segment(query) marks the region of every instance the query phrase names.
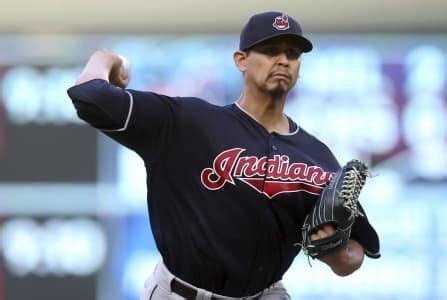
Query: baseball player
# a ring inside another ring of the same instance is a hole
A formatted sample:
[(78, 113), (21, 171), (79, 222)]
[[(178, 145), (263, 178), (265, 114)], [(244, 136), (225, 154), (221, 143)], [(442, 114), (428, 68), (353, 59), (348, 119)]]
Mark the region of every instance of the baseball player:
[[(234, 61), (243, 78), (243, 87), (240, 98), (225, 106), (215, 106), (202, 99), (191, 97), (172, 97), (151, 92), (126, 89), (129, 81), (129, 69), (127, 61), (117, 54), (100, 50), (91, 56), (75, 85), (68, 90), (79, 117), (113, 139), (138, 153), (144, 161), (147, 170), (148, 208), (153, 235), (162, 259), (145, 283), (142, 299), (291, 299), (280, 280), (302, 247), (301, 227), (324, 188), (341, 166), (326, 145), (308, 133), (282, 111), (288, 94), (298, 79), (302, 55), (312, 50), (312, 43), (304, 36), (298, 21), (280, 12), (266, 12), (252, 16), (241, 32), (239, 49), (234, 53)], [(334, 272), (341, 276), (349, 275), (360, 267), (365, 255), (375, 258), (380, 256), (377, 236), (366, 218), (358, 218), (353, 225), (350, 238), (334, 252), (316, 257), (329, 265)], [(324, 241), (337, 233), (336, 224), (325, 224), (310, 232), (311, 241)], [(340, 244), (333, 241), (324, 249)]]

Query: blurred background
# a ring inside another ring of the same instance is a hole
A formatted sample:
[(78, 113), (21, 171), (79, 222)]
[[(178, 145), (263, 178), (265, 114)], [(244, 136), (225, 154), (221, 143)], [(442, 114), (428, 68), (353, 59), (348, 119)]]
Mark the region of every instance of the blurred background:
[(45, 0), (37, 2), (1, 0), (0, 37), (0, 300), (44, 299), (125, 300), (138, 299), (144, 280), (159, 258), (148, 223), (144, 167), (138, 157), (91, 128), (77, 118), (66, 91), (73, 83), (91, 53), (98, 49), (111, 49), (127, 57), (133, 66), (130, 88), (154, 91), (173, 96), (197, 96), (222, 105), (234, 102), (240, 94), (240, 75), (232, 62), (232, 54), (238, 45), (238, 32), (251, 14), (267, 10), (281, 10), (299, 19), (315, 47), (311, 53), (304, 55), (300, 80), (288, 99), (287, 112), (301, 126), (328, 144), (342, 164), (354, 157), (365, 160), (372, 166), (374, 176), (362, 192), (361, 201), (381, 238), (382, 258), (377, 260), (366, 259), (362, 268), (351, 276), (344, 278), (337, 277), (324, 265), (315, 261), (309, 266), (306, 257), (301, 253), (283, 279), (293, 299), (447, 299), (447, 121), (447, 3), (443, 1), (345, 1), (336, 4), (331, 1), (181, 1), (127, 1), (123, 3)]

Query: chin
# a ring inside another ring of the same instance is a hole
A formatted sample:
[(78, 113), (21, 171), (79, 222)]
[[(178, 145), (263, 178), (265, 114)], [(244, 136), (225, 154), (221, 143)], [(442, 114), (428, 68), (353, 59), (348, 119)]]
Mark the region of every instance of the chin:
[(284, 84), (278, 83), (275, 87), (269, 90), (270, 94), (275, 95), (282, 95), (289, 92), (290, 90), (289, 86), (288, 86)]

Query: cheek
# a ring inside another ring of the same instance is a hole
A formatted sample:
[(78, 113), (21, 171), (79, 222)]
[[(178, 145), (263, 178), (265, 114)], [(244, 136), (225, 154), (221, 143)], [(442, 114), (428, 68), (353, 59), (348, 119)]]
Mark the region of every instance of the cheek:
[(268, 74), (266, 64), (258, 60), (254, 61), (250, 64), (250, 66), (249, 70), (251, 78), (255, 78), (256, 81), (265, 79), (265, 76), (266, 78)]
[(301, 66), (301, 58), (299, 58), (297, 62), (297, 72), (299, 73)]
[(291, 63), (291, 68), (294, 75), (295, 73), (298, 78), (299, 76), (301, 64), (301, 61), (300, 59), (297, 61), (292, 64)]

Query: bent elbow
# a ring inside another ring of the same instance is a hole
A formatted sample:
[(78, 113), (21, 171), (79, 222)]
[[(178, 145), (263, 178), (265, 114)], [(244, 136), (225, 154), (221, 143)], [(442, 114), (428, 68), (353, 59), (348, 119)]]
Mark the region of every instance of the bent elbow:
[(117, 122), (112, 118), (105, 112), (99, 108), (95, 106), (88, 103), (75, 103), (76, 112), (78, 117), (92, 126), (99, 129), (111, 129), (118, 128), (122, 125), (118, 122)]
[(104, 129), (120, 128), (128, 116), (131, 106), (131, 99), (130, 95), (121, 89), (112, 86), (107, 82), (103, 80), (92, 80), (92, 81), (71, 87), (66, 91), (71, 99), (79, 118), (85, 121), (94, 127)]

